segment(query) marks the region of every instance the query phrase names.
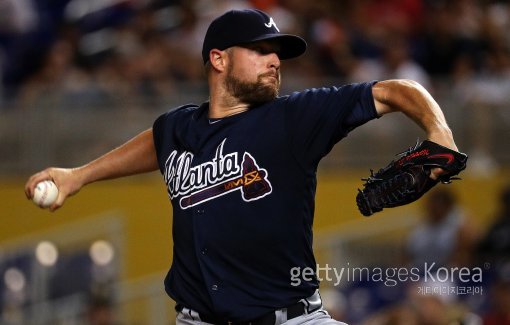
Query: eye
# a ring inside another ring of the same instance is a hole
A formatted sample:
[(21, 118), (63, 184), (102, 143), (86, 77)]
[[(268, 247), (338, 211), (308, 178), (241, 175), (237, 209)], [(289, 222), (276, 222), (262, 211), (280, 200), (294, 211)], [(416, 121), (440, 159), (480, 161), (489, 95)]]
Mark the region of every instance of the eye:
[(272, 48), (260, 48), (259, 53), (264, 54), (269, 54), (275, 52)]

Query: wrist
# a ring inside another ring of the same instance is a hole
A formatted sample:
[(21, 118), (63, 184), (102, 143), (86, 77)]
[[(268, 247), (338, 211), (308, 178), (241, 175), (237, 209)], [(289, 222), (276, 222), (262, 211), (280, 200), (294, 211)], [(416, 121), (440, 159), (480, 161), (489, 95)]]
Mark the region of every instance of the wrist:
[(439, 127), (434, 129), (434, 130), (427, 132), (427, 139), (441, 145), (456, 151), (458, 151), (458, 149), (453, 138), (453, 136), (452, 132), (450, 128), (446, 126), (442, 126), (444, 127)]
[(75, 168), (72, 169), (72, 173), (74, 177), (76, 183), (80, 188), (83, 186), (93, 182), (94, 181), (91, 177), (92, 173), (89, 172), (88, 164), (83, 166)]

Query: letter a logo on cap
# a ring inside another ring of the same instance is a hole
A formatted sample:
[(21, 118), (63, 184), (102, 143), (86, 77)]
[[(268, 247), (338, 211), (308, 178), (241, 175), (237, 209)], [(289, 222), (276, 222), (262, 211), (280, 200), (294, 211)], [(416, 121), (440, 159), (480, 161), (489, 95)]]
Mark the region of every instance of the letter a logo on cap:
[(276, 25), (272, 17), (270, 17), (270, 19), (269, 23), (265, 23), (264, 25), (269, 28), (271, 28), (271, 26), (275, 26), (274, 27), (279, 33), (280, 31)]

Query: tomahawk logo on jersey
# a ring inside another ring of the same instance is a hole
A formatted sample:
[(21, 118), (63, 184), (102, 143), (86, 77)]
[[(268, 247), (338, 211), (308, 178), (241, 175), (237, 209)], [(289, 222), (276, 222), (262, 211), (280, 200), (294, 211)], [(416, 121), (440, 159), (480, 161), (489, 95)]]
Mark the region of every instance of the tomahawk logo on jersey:
[(166, 161), (164, 175), (168, 188), (168, 194), (172, 200), (180, 197), (179, 204), (182, 209), (186, 209), (235, 191), (240, 190), (243, 200), (247, 202), (260, 199), (271, 193), (272, 188), (268, 178), (268, 172), (258, 166), (254, 157), (250, 153), (245, 152), (241, 163), (239, 163), (239, 154), (235, 152), (224, 154), (223, 150), (226, 138), (217, 147), (215, 157), (210, 161), (192, 167), (194, 155), (186, 150), (179, 155), (177, 150), (172, 151)]

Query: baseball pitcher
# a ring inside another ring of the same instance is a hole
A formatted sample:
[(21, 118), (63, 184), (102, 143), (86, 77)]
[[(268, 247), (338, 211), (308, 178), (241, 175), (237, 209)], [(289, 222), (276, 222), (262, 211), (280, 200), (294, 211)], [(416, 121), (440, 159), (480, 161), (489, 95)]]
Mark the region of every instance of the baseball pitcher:
[[(357, 199), (361, 212), (366, 215), (413, 200), (438, 182), (447, 181), (465, 167), (465, 155), (459, 154), (450, 129), (438, 104), (422, 86), (410, 80), (388, 80), (310, 89), (279, 97), (282, 61), (302, 55), (308, 46), (302, 37), (281, 33), (273, 18), (260, 10), (230, 10), (211, 22), (204, 39), (202, 54), (210, 92), (208, 100), (198, 104), (189, 104), (174, 108), (157, 118), (151, 127), (123, 145), (87, 164), (73, 169), (48, 168), (30, 177), (25, 188), (27, 197), (32, 198), (35, 184), (43, 180), (53, 180), (59, 188), (59, 196), (50, 209), (54, 211), (63, 205), (66, 198), (78, 192), (83, 186), (92, 182), (159, 170), (165, 183), (173, 211), (173, 262), (164, 282), (166, 292), (177, 304), (177, 324), (341, 324), (340, 320), (333, 320), (322, 306), (317, 277), (296, 284), (291, 283), (290, 269), (316, 269), (316, 263), (312, 249), (317, 166), (333, 146), (358, 126), (391, 112), (402, 112), (423, 129), (428, 143), (409, 154), (407, 160), (398, 162), (389, 176), (379, 177), (374, 173)], [(409, 199), (389, 200), (394, 194)]]

